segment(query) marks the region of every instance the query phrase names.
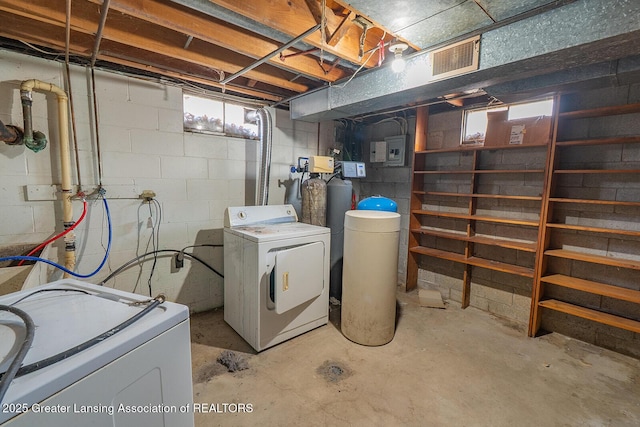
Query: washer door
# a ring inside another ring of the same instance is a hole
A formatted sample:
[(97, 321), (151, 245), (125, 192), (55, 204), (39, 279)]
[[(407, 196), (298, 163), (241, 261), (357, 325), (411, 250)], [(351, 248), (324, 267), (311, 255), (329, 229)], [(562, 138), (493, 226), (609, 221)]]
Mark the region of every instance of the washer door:
[(323, 242), (316, 242), (280, 251), (276, 255), (274, 271), (275, 284), (274, 301), (276, 313), (281, 314), (320, 295), (324, 287), (324, 246)]

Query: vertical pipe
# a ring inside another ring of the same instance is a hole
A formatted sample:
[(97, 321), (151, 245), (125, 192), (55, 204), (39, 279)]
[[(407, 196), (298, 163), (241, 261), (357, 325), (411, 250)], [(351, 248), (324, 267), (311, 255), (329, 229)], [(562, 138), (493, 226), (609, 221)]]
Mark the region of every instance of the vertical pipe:
[[(31, 92), (35, 89), (41, 90), (53, 93), (57, 96), (58, 112), (58, 119), (60, 154), (61, 176), (63, 216), (63, 221), (65, 229), (69, 227), (73, 224), (73, 213), (71, 197), (72, 192), (69, 137), (68, 102), (67, 92), (55, 85), (33, 79), (26, 80), (21, 83), (20, 89), (24, 99), (27, 93), (31, 99)], [(75, 236), (73, 232), (69, 232), (65, 237), (66, 246), (65, 251), (65, 267), (72, 271), (75, 269)], [(25, 124), (27, 123), (27, 117), (25, 117)], [(69, 276), (66, 272), (64, 278)], [(28, 119), (31, 123), (31, 115)]]
[(269, 183), (270, 174), (272, 143), (272, 123), (270, 114), (266, 109), (262, 108), (256, 110), (256, 116), (260, 131), (261, 155), (261, 163), (258, 184), (258, 190), (256, 196), (256, 205), (260, 206), (268, 204)]
[(32, 144), (34, 139), (33, 135), (32, 118), (32, 96), (31, 91), (25, 91), (21, 90), (21, 103), (23, 111), (24, 129), (24, 135), (23, 139), (27, 145)]

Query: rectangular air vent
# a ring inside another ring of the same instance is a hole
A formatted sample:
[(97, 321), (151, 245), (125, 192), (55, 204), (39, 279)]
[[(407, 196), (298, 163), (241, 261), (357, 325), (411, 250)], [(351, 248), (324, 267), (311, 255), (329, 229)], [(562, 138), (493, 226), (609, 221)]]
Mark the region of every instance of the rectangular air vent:
[(440, 79), (470, 72), (478, 69), (479, 43), (480, 36), (477, 36), (430, 52), (431, 76), (432, 79)]

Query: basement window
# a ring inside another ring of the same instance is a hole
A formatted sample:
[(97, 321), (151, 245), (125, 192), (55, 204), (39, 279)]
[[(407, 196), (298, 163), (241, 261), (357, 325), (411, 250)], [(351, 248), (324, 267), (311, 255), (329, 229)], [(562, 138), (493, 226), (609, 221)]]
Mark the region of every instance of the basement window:
[(256, 110), (235, 103), (209, 98), (202, 97), (189, 94), (183, 94), (183, 108), (184, 116), (183, 125), (185, 131), (190, 132), (205, 133), (250, 139), (258, 139), (258, 124), (246, 122), (246, 118), (247, 113)]
[(462, 145), (479, 145), (484, 143), (487, 129), (489, 113), (494, 113), (507, 110), (507, 120), (516, 120), (534, 117), (551, 116), (553, 111), (553, 98), (537, 101), (477, 109), (469, 110), (465, 111), (464, 117)]

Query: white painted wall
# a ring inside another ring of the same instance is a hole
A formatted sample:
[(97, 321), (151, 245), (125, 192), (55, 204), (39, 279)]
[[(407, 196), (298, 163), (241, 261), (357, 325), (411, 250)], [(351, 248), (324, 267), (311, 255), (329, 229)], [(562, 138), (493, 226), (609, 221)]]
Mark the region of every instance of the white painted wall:
[[(146, 189), (153, 190), (162, 208), (160, 228), (160, 249), (181, 249), (189, 245), (222, 243), (223, 214), (226, 207), (253, 204), (258, 142), (226, 137), (187, 133), (182, 130), (182, 88), (96, 70), (96, 86), (99, 120), (98, 126), (103, 168), (103, 184), (110, 207), (114, 232), (111, 256), (102, 271), (86, 281), (99, 282), (112, 271), (146, 250), (151, 231), (148, 227), (149, 205), (142, 203), (136, 196)], [(38, 243), (62, 230), (60, 201), (27, 201), (26, 186), (59, 184), (60, 180), (56, 102), (53, 95), (34, 91), (34, 129), (44, 132), (51, 141), (46, 149), (36, 154), (22, 146), (9, 146), (0, 142), (0, 246), (29, 242)], [(270, 109), (273, 119), (273, 147), (269, 204), (281, 204), (284, 200), (284, 187), (278, 187), (278, 181), (290, 179), (289, 166), (298, 157), (327, 152), (325, 147), (332, 145), (333, 125), (328, 123), (322, 125), (290, 121), (288, 111)], [(153, 294), (164, 292), (170, 300), (186, 304), (195, 312), (223, 305), (223, 280), (198, 263), (185, 260), (185, 268), (172, 272), (169, 257), (158, 260), (151, 284)], [(21, 81), (34, 78), (64, 87), (64, 64), (0, 50), (0, 121), (22, 127), (22, 116), (19, 87)], [(96, 140), (93, 119), (90, 76), (85, 68), (72, 66), (71, 71), (82, 186), (88, 192), (98, 184)], [(78, 265), (76, 271), (83, 274), (93, 271), (102, 259), (107, 240), (104, 215), (101, 202), (93, 200), (86, 221), (77, 228)], [(147, 286), (152, 260), (125, 271), (106, 284), (120, 289), (145, 294), (149, 293)], [(191, 250), (222, 273), (223, 253), (221, 248), (196, 248)], [(79, 217), (82, 205), (78, 200), (74, 205), (74, 219)], [(59, 278), (61, 274), (52, 268), (51, 280)], [(72, 154), (73, 176), (76, 184), (75, 158)], [(61, 243), (56, 245), (58, 257), (62, 255)]]

